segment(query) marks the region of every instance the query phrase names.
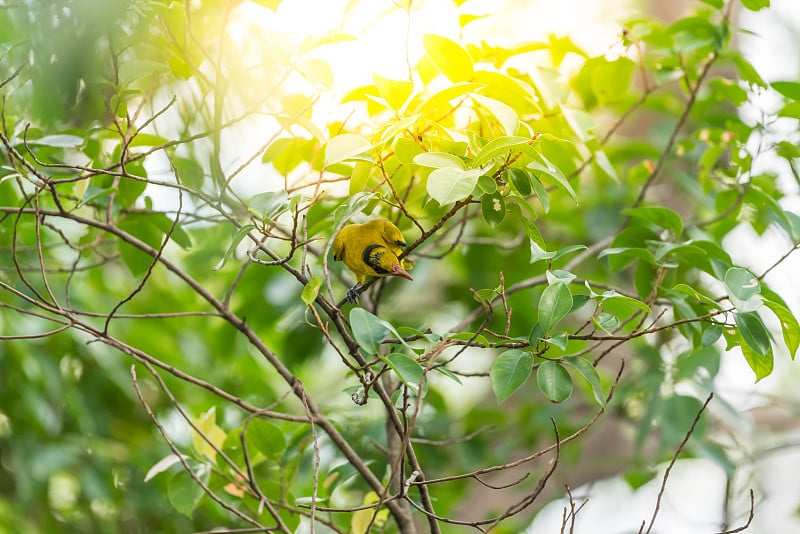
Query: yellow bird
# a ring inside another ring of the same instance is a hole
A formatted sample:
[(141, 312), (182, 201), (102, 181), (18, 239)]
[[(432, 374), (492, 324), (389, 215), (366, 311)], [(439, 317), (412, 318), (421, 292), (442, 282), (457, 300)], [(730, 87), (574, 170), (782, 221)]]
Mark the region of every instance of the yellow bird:
[(356, 283), (347, 291), (346, 301), (356, 303), (359, 295), (358, 290), (368, 276), (384, 277), (389, 276), (398, 276), (413, 281), (412, 277), (405, 271), (412, 268), (414, 262), (397, 259), (406, 246), (402, 233), (393, 223), (385, 219), (377, 218), (362, 224), (350, 224), (343, 228), (335, 238), (333, 246), (335, 260), (343, 261), (345, 265), (356, 277)]

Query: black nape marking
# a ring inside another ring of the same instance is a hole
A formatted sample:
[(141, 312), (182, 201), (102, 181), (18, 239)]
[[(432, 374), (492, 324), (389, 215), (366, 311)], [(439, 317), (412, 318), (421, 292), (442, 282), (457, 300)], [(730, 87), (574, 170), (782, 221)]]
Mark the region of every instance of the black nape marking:
[(362, 254), (362, 261), (371, 268), (378, 274), (387, 274), (390, 272), (379, 265), (380, 257), (384, 254), (384, 251), (377, 251), (373, 254), (374, 249), (386, 249), (382, 245), (372, 244), (365, 248)]

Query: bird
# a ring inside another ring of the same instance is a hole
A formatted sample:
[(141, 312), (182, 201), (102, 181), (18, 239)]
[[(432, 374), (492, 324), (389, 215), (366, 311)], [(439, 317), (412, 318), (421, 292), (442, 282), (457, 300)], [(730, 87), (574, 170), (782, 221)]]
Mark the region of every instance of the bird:
[(413, 279), (406, 270), (413, 268), (413, 262), (399, 258), (406, 246), (402, 232), (389, 220), (382, 218), (374, 218), (362, 224), (348, 224), (338, 234), (333, 242), (334, 260), (343, 261), (345, 265), (356, 277), (356, 283), (347, 291), (345, 301), (356, 304), (359, 296), (358, 290), (364, 283), (367, 276), (383, 277), (396, 276), (412, 281)]

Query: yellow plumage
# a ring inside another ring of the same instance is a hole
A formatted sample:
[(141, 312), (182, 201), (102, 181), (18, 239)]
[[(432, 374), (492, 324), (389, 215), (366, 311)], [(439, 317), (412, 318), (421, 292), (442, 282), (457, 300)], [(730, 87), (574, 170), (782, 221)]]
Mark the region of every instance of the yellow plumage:
[(371, 220), (362, 224), (350, 224), (341, 230), (334, 241), (333, 248), (335, 260), (343, 261), (345, 265), (356, 277), (356, 283), (347, 293), (347, 301), (356, 302), (358, 297), (357, 288), (365, 282), (366, 276), (384, 277), (389, 276), (397, 276), (413, 280), (406, 270), (413, 266), (413, 262), (397, 259), (406, 246), (402, 233), (392, 222), (380, 218)]

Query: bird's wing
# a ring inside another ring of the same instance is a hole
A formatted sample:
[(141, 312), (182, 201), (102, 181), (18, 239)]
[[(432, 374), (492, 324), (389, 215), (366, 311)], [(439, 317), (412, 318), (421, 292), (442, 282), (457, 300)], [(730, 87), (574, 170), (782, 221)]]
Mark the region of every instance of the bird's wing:
[(401, 247), (405, 247), (406, 245), (402, 232), (391, 222), (387, 220), (383, 220), (383, 239), (389, 244)]
[(338, 234), (334, 241), (333, 247), (334, 255), (334, 260), (340, 261), (344, 259), (345, 243), (344, 233), (345, 228)]

